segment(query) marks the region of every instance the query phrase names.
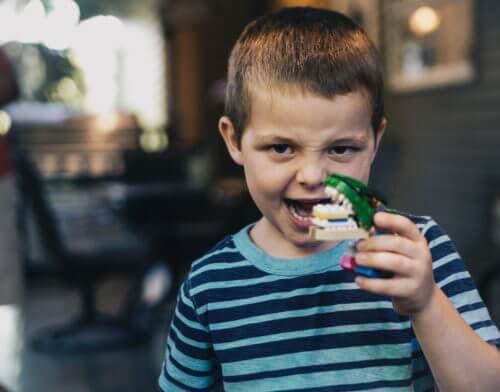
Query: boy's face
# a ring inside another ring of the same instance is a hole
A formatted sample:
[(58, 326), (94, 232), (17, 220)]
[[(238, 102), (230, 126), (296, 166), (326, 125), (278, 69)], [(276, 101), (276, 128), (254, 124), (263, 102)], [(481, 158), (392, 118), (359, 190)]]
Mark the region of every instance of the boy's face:
[(375, 138), (371, 125), (372, 110), (368, 95), (361, 92), (354, 92), (329, 99), (307, 93), (276, 91), (270, 92), (263, 89), (255, 89), (252, 93), (251, 111), (248, 125), (244, 131), (239, 149), (231, 121), (226, 116), (219, 121), (219, 128), (234, 162), (243, 166), (249, 192), (264, 217), (252, 229), (252, 239), (262, 248), (273, 256), (284, 257), (297, 257), (328, 249), (334, 245), (311, 239), (308, 235), (312, 205), (326, 198), (323, 181), (327, 175), (334, 172), (356, 178), (366, 183), (369, 177), (370, 169), (385, 127), (385, 119)]

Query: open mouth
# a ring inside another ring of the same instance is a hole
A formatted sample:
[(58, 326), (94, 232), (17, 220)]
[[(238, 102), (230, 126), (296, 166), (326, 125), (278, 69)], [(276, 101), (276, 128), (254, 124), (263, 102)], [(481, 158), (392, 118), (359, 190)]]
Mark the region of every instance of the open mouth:
[(311, 221), (310, 234), (313, 238), (321, 240), (333, 240), (363, 238), (367, 237), (367, 232), (359, 227), (352, 204), (348, 199), (335, 188), (326, 186), (326, 194), (331, 197), (325, 202), (318, 203), (312, 207), (312, 216)]
[(310, 224), (312, 219), (314, 218), (314, 207), (320, 204), (325, 203), (329, 203), (330, 199), (285, 199), (285, 202), (293, 218), (298, 222)]

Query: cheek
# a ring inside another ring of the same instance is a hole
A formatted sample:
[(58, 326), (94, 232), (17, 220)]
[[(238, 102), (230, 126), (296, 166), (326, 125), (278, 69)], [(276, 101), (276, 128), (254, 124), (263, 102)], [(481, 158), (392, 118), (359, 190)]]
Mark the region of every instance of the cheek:
[(281, 195), (285, 188), (287, 183), (286, 179), (281, 175), (280, 171), (275, 168), (263, 168), (258, 166), (258, 165), (250, 168), (245, 166), (245, 175), (248, 188), (254, 199), (258, 199), (262, 200), (274, 198), (275, 197)]
[(371, 160), (369, 157), (365, 157), (354, 164), (356, 165), (351, 165), (341, 169), (344, 169), (340, 174), (346, 175), (351, 177), (356, 178), (366, 183), (367, 183), (370, 174), (371, 164)]

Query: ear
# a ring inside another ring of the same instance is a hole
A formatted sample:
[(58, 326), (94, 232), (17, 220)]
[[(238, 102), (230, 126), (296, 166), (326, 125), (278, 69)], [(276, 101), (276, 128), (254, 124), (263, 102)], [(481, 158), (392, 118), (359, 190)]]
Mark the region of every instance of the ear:
[(220, 118), (218, 125), (219, 131), (224, 141), (228, 151), (233, 161), (239, 165), (243, 165), (242, 153), (239, 145), (238, 140), (234, 126), (231, 120), (226, 115)]
[(374, 150), (372, 156), (372, 163), (375, 158), (377, 153), (383, 136), (387, 125), (387, 120), (384, 116), (381, 121), (376, 133), (375, 140)]

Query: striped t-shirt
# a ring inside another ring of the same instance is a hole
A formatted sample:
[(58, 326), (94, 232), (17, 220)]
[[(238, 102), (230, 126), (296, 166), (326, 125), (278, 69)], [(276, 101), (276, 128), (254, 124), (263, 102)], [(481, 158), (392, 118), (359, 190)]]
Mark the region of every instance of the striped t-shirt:
[[(226, 238), (204, 256), (193, 263), (190, 273), (181, 287), (167, 342), (166, 357), (159, 380), (162, 391), (209, 391), (222, 389), (226, 391), (312, 391), (425, 391), (434, 389), (432, 375), (413, 332), (409, 318), (395, 313), (390, 298), (361, 291), (353, 281), (353, 275), (339, 267), (340, 260), (347, 247), (346, 241), (323, 253), (297, 259), (277, 259), (264, 252), (249, 239), (249, 226)], [(427, 240), (432, 253), (435, 280), (470, 326), (487, 342), (500, 346), (500, 334), (490, 317), (461, 258), (447, 235), (430, 217), (412, 217)]]

